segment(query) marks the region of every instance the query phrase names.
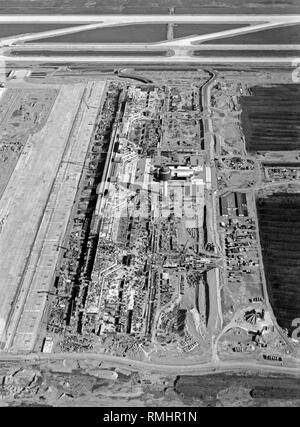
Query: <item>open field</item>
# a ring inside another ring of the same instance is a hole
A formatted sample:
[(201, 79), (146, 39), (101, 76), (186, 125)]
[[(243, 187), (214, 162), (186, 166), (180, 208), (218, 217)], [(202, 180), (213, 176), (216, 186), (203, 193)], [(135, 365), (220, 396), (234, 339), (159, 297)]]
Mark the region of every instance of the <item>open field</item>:
[(300, 25), (292, 25), (292, 26), (270, 29), (268, 29), (243, 35), (239, 35), (234, 37), (227, 37), (216, 39), (218, 40), (204, 42), (206, 43), (223, 44), (280, 44), (284, 43), (289, 44), (293, 44), (300, 43)]
[(174, 24), (174, 38), (186, 37), (191, 35), (200, 34), (198, 35), (206, 34), (233, 29), (240, 28), (246, 25), (222, 24), (208, 24), (202, 23), (204, 24)]
[(262, 58), (269, 57), (267, 58), (273, 57), (275, 61), (279, 57), (287, 57), (292, 58), (290, 57), (300, 58), (300, 51), (296, 50), (282, 50), (276, 49), (278, 50), (247, 50), (249, 49), (243, 50), (225, 50), (227, 51), (221, 50), (206, 51), (208, 50), (195, 50), (193, 53), (194, 56), (199, 57), (209, 57), (214, 56), (217, 62), (219, 57), (223, 58), (226, 57), (237, 57), (242, 58), (253, 57)]
[(66, 28), (67, 28), (74, 25), (70, 24), (37, 24), (33, 23), (21, 24), (5, 24), (5, 23), (0, 25), (0, 37), (2, 38), (12, 36), (18, 34), (32, 33), (52, 30)]
[(300, 194), (277, 193), (264, 198), (260, 197), (257, 202), (257, 208), (264, 265), (269, 297), (279, 325), (291, 332), (293, 320), (299, 318), (300, 314), (299, 277), (300, 269), (300, 264), (299, 260), (300, 248), (299, 238), (300, 236)]
[(1, 140), (0, 145), (0, 162), (1, 166), (0, 173), (0, 197), (1, 197), (17, 162), (22, 152), (24, 146), (29, 136), (37, 132), (43, 127), (47, 120), (56, 98), (58, 91), (55, 86), (46, 88), (36, 86), (30, 90), (22, 88), (5, 89), (1, 98), (0, 111)]
[(262, 151), (281, 151), (298, 150), (300, 147), (300, 135), (298, 126), (300, 115), (299, 101), (300, 97), (300, 91), (298, 85), (293, 84), (289, 85), (277, 85), (270, 87), (252, 87), (253, 96), (241, 97), (242, 113), (242, 124), (246, 142), (246, 148), (249, 152)]
[(175, 13), (186, 13), (192, 11), (195, 13), (228, 13), (228, 9), (233, 13), (244, 13), (248, 11), (252, 13), (273, 13), (271, 12), (289, 13), (296, 12), (299, 8), (299, 4), (297, 0), (290, 0), (287, 5), (282, 2), (276, 4), (271, 0), (258, 0), (254, 2), (249, 2), (237, 0), (215, 0), (213, 6), (211, 0), (202, 0), (195, 2), (195, 0), (169, 0), (151, 1), (146, 4), (138, 0), (98, 0), (92, 3), (87, 0), (72, 0), (67, 1), (62, 4), (59, 0), (53, 0), (50, 5), (47, 0), (38, 0), (34, 1), (26, 0), (10, 0), (9, 2), (1, 0), (0, 5), (0, 9), (1, 13), (17, 13), (26, 10), (30, 13), (59, 13), (63, 14), (70, 13), (88, 13), (86, 14), (100, 13), (104, 14), (111, 13), (121, 13), (125, 14), (134, 13), (168, 13), (168, 8), (175, 7)]
[(109, 406), (121, 406), (125, 407), (144, 406), (161, 408), (162, 405), (182, 407), (223, 406), (275, 406), (279, 405), (298, 406), (300, 397), (298, 383), (300, 378), (275, 374), (271, 376), (242, 372), (238, 376), (231, 373), (223, 373), (199, 376), (173, 373), (152, 373), (142, 368), (137, 372), (130, 368), (102, 361), (100, 369), (99, 364), (88, 361), (66, 361), (48, 361), (36, 363), (2, 363), (0, 370), (0, 377), (6, 376), (7, 380), (2, 388), (2, 397), (1, 406), (50, 406), (54, 407), (67, 406), (86, 406), (90, 407)]
[(156, 42), (166, 40), (167, 36), (167, 29), (166, 25), (158, 24), (147, 24), (145, 25), (126, 25), (118, 27), (102, 28), (84, 31), (72, 34), (67, 34), (49, 38), (41, 39), (40, 38), (39, 43), (103, 43), (109, 42), (114, 43), (119, 43)]

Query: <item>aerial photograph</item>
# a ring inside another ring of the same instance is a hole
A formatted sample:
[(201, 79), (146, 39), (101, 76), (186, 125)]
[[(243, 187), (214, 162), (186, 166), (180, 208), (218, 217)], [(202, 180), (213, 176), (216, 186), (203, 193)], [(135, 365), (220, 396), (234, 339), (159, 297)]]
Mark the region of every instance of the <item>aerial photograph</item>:
[(119, 422), (126, 424), (177, 422), (200, 423), (199, 407), (300, 407), (300, 4), (299, 0), (13, 0), (0, 0), (0, 407), (99, 407), (98, 423)]

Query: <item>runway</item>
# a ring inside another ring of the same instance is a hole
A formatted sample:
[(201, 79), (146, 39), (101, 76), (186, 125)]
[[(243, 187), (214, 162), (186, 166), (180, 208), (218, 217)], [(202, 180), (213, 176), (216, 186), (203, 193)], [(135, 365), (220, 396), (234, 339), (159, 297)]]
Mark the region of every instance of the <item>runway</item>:
[(40, 23), (53, 23), (57, 24), (62, 23), (70, 24), (70, 21), (74, 23), (75, 27), (62, 28), (41, 32), (5, 37), (1, 39), (1, 45), (5, 46), (42, 39), (50, 37), (66, 35), (88, 30), (106, 28), (116, 26), (151, 24), (167, 23), (201, 23), (206, 24), (210, 23), (239, 24), (244, 24), (246, 25), (238, 28), (199, 35), (192, 35), (188, 37), (152, 43), (150, 45), (157, 45), (165, 47), (182, 46), (190, 45), (194, 43), (212, 40), (218, 38), (250, 33), (262, 30), (296, 24), (300, 22), (300, 15), (190, 15), (185, 15), (79, 15), (81, 16), (67, 15), (63, 16), (57, 15), (24, 15), (26, 16), (14, 15), (0, 16), (0, 22), (11, 23), (11, 24), (31, 22)]
[[(68, 63), (72, 62), (85, 63), (134, 64), (165, 64), (180, 63), (203, 64), (241, 64), (253, 64), (262, 63), (278, 65), (285, 64), (291, 64), (299, 59), (297, 53), (283, 57), (283, 55), (276, 54), (276, 51), (300, 50), (300, 43), (292, 45), (285, 44), (267, 45), (241, 45), (237, 44), (221, 46), (217, 44), (206, 45), (202, 43), (209, 41), (219, 40), (223, 38), (242, 35), (289, 26), (300, 22), (300, 15), (76, 15), (38, 15), (30, 16), (10, 15), (4, 16), (0, 14), (0, 22), (15, 24), (19, 22), (52, 23), (74, 23), (75, 27), (62, 28), (53, 30), (7, 37), (0, 40), (0, 60), (5, 63), (10, 62), (15, 64), (56, 63)], [(150, 23), (207, 23), (246, 24), (238, 28), (228, 29), (221, 31), (149, 43), (101, 43), (101, 36), (99, 36), (99, 43), (62, 43), (51, 43), (51, 37), (69, 35), (85, 31), (117, 26), (120, 27), (131, 24), (140, 25)], [(274, 51), (274, 55), (262, 56), (251, 55), (254, 50), (261, 50)], [(232, 51), (234, 55), (214, 55), (214, 50)], [(249, 55), (237, 56), (233, 51), (245, 50), (249, 51)], [(22, 55), (21, 51), (36, 50), (32, 55)], [(91, 50), (86, 55), (82, 52), (75, 54), (81, 50)], [(57, 55), (49, 55), (50, 50), (57, 51)], [(200, 50), (197, 55), (193, 57), (193, 50)], [(64, 49), (69, 53), (64, 56), (62, 53)], [(17, 50), (19, 55), (9, 54)], [(201, 50), (205, 50), (205, 55), (201, 56)], [(166, 52), (166, 56), (162, 56), (159, 52)], [(212, 52), (211, 56), (206, 54), (208, 50)], [(43, 55), (43, 50), (47, 51), (47, 55)], [(154, 55), (157, 49), (159, 55)], [(143, 51), (149, 53), (143, 56)], [(124, 56), (119, 52), (124, 51)], [(70, 53), (74, 51), (74, 57)], [(103, 51), (102, 56), (99, 50)]]
[(203, 56), (194, 57), (184, 54), (175, 53), (172, 57), (149, 56), (108, 56), (110, 55), (100, 56), (55, 56), (51, 57), (47, 56), (27, 56), (9, 57), (0, 55), (0, 61), (7, 62), (11, 64), (21, 64), (25, 67), (31, 64), (47, 63), (48, 64), (55, 63), (55, 64), (59, 63), (63, 64), (75, 62), (76, 63), (99, 63), (124, 65), (125, 64), (164, 64), (168, 65), (181, 63), (182, 64), (257, 64), (288, 65), (292, 66), (300, 57), (300, 52), (299, 55), (288, 57), (279, 57), (275, 55), (267, 58), (263, 57), (233, 57), (229, 56), (223, 57), (216, 57), (212, 55), (211, 57)]

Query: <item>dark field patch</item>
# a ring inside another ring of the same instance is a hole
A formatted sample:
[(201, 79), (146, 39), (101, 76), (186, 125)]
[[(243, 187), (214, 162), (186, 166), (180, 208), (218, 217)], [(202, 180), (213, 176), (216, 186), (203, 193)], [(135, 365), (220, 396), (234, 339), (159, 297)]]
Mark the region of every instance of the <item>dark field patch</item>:
[(278, 193), (265, 198), (259, 198), (257, 201), (257, 210), (259, 225), (259, 230), (262, 249), (263, 260), (269, 298), (275, 315), (280, 326), (287, 329), (292, 332), (292, 320), (300, 317), (300, 289), (299, 285), (300, 269), (300, 194), (286, 194)]
[(0, 26), (0, 38), (8, 37), (18, 35), (29, 33), (35, 33), (52, 30), (68, 28), (78, 26), (82, 24), (79, 24), (41, 24), (36, 24), (32, 23), (20, 24), (13, 23), (9, 24), (5, 24), (1, 23)]
[(12, 56), (22, 56), (26, 57), (33, 56), (37, 56), (58, 57), (63, 56), (70, 57), (83, 56), (81, 57), (87, 56), (91, 56), (95, 57), (100, 56), (165, 56), (167, 52), (163, 51), (130, 51), (126, 50), (122, 51), (71, 51), (49, 50), (25, 50), (23, 51), (13, 51), (9, 54)]
[(174, 24), (174, 38), (178, 38), (185, 37), (192, 35), (203, 35), (223, 31), (239, 28), (245, 27), (248, 25), (246, 24), (241, 25), (229, 24), (193, 24), (190, 23), (186, 24)]
[(46, 37), (48, 38), (38, 40), (38, 43), (126, 43), (133, 42), (131, 43), (146, 42), (158, 42), (166, 39), (167, 31), (167, 26), (163, 24), (149, 24), (141, 25), (135, 24), (137, 25), (127, 25), (115, 27), (102, 28), (91, 30), (83, 31), (76, 33), (52, 37)]
[(245, 375), (215, 374), (216, 375), (198, 376), (182, 376), (178, 377), (175, 383), (174, 388), (186, 402), (191, 402), (191, 399), (200, 399), (210, 406), (215, 406), (218, 401), (218, 394), (223, 391), (229, 388), (236, 388), (238, 391), (240, 387), (244, 388), (249, 397), (249, 403), (252, 399), (257, 400), (257, 404), (264, 405), (265, 399), (278, 399), (287, 400), (300, 398), (299, 381), (297, 378), (289, 378), (282, 376), (265, 377)]
[(295, 387), (291, 388), (275, 387), (271, 387), (259, 386), (250, 391), (251, 396), (255, 398), (282, 399), (287, 399), (285, 400), (294, 399), (300, 399), (300, 390), (299, 386), (295, 383)]
[(217, 39), (208, 41), (203, 43), (210, 44), (296, 44), (300, 43), (300, 25), (293, 25), (291, 26), (271, 29), (240, 35)]
[(241, 97), (240, 102), (242, 109), (241, 121), (246, 143), (246, 148), (249, 152), (264, 151), (279, 151), (300, 150), (300, 129), (299, 125), (300, 119), (300, 87), (296, 84), (288, 84), (286, 85), (277, 85), (270, 87), (259, 87), (257, 86), (252, 88), (252, 96)]
[(66, 14), (70, 13), (95, 14), (120, 13), (124, 14), (135, 13), (143, 14), (150, 13), (168, 13), (168, 7), (175, 7), (175, 13), (197, 13), (201, 14), (208, 13), (232, 14), (243, 13), (277, 13), (281, 14), (292, 13), (299, 13), (299, 0), (289, 0), (287, 3), (282, 0), (256, 0), (255, 3), (244, 0), (214, 0), (214, 3), (210, 0), (151, 0), (146, 2), (142, 0), (99, 0), (92, 2), (89, 0), (67, 0), (63, 1), (59, 0), (21, 0), (0, 0), (0, 9), (1, 13), (23, 13), (25, 9), (27, 13), (54, 14), (52, 13)]
[(300, 51), (296, 50), (272, 50), (274, 51), (266, 50), (268, 51), (260, 50), (195, 50), (193, 53), (194, 56), (213, 57), (262, 57), (260, 58), (273, 57), (275, 58), (280, 57), (300, 57)]
[(182, 309), (179, 309), (177, 312), (177, 333), (181, 336), (183, 336), (184, 332), (185, 325), (186, 319), (186, 310)]

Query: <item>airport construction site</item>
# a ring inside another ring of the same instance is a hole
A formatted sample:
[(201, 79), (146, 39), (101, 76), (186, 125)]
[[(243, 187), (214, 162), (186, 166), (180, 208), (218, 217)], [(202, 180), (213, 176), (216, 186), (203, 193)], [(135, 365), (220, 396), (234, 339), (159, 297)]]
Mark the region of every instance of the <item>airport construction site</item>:
[(67, 67), (45, 65), (31, 69), (9, 69), (1, 91), (0, 108), (1, 139), (0, 144), (0, 243), (1, 271), (0, 336), (2, 354), (45, 354), (89, 353), (114, 356), (160, 365), (187, 365), (248, 360), (255, 365), (295, 367), (299, 359), (299, 341), (279, 325), (268, 296), (257, 211), (257, 196), (279, 191), (297, 192), (300, 167), (298, 150), (256, 151), (249, 149), (243, 121), (244, 101), (252, 97), (253, 86), (272, 87), (291, 84), (289, 72), (271, 70), (165, 70), (103, 69), (98, 65), (91, 67)]

